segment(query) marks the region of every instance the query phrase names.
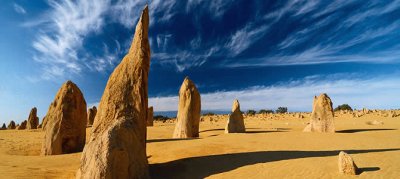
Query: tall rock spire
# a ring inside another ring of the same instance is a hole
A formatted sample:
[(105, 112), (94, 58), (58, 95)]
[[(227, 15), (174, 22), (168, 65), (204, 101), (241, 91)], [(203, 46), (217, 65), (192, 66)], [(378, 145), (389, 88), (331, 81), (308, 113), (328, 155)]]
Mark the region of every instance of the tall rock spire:
[(148, 7), (146, 6), (143, 11), (136, 27), (135, 34), (131, 47), (128, 53), (110, 76), (100, 102), (98, 110), (93, 126), (91, 137), (83, 152), (80, 167), (77, 173), (77, 178), (149, 178), (148, 163), (146, 153), (146, 128), (148, 101), (148, 76), (150, 65), (150, 49), (148, 37), (149, 20)]

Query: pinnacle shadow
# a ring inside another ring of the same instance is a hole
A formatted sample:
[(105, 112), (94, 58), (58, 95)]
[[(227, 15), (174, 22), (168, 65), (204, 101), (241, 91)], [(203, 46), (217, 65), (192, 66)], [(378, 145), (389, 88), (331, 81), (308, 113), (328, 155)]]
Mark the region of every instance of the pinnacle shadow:
[(276, 130), (278, 131), (271, 130), (267, 131), (269, 130), (265, 130), (261, 131), (247, 131), (244, 133), (251, 134), (266, 133), (282, 132), (286, 132), (287, 131), (282, 131)]
[(375, 128), (377, 129), (357, 129), (341, 130), (335, 132), (338, 133), (356, 133), (361, 132), (376, 131), (384, 131), (393, 130), (398, 130), (396, 129), (385, 128), (381, 129)]
[[(223, 131), (226, 129), (222, 128), (217, 128), (215, 129), (209, 129), (200, 131), (199, 133), (207, 132), (216, 131)], [(260, 128), (246, 128), (246, 130), (249, 129), (262, 129)]]
[(380, 170), (380, 167), (365, 167), (361, 168), (358, 168), (358, 172), (357, 175), (359, 175), (365, 172), (369, 172), (376, 171)]
[[(337, 156), (341, 150), (333, 150), (331, 151), (263, 151), (243, 153), (235, 153), (214, 155), (206, 156), (192, 157), (180, 159), (163, 163), (150, 164), (150, 172), (153, 178), (205, 178), (215, 174), (226, 172), (245, 166), (261, 163), (271, 162), (294, 159), (305, 158), (322, 157)], [(394, 148), (390, 149), (377, 149), (355, 150), (342, 150), (350, 154), (355, 154), (377, 152), (398, 151), (400, 148)], [(380, 170), (375, 167), (371, 167), (369, 168), (361, 168), (361, 172)]]
[(189, 140), (197, 140), (201, 138), (168, 138), (166, 139), (149, 139), (148, 138), (147, 143), (162, 142), (176, 141)]

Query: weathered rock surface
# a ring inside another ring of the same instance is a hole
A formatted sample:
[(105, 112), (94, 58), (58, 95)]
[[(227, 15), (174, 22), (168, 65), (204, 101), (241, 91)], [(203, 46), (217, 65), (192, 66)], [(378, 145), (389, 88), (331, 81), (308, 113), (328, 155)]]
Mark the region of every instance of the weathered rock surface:
[(358, 171), (358, 168), (354, 162), (351, 156), (346, 153), (342, 151), (339, 154), (338, 165), (339, 169), (339, 173), (343, 174), (352, 175), (356, 175)]
[(31, 109), (28, 119), (28, 122), (26, 128), (29, 129), (37, 129), (37, 127), (39, 124), (39, 118), (37, 116), (37, 108), (35, 107)]
[(173, 138), (187, 138), (198, 137), (199, 135), (200, 111), (201, 113), (201, 99), (200, 94), (197, 89), (194, 83), (187, 77), (186, 77), (183, 82), (180, 89), (179, 94), (179, 104), (178, 108), (177, 121), (173, 135)]
[(240, 105), (238, 99), (234, 100), (231, 113), (227, 122), (227, 124), (225, 128), (225, 133), (244, 133), (245, 131), (245, 127), (243, 115), (241, 111), (240, 110)]
[(57, 94), (54, 100), (51, 104), (45, 118), (46, 118), (47, 123), (45, 127), (45, 138), (42, 147), (42, 155), (54, 155), (78, 152), (82, 151), (85, 144), (86, 132), (86, 127), (87, 113), (86, 102), (80, 89), (72, 81), (68, 81), (62, 85)]
[(10, 121), (10, 122), (7, 127), (7, 129), (15, 129), (16, 127), (16, 125), (14, 121)]
[(18, 130), (25, 130), (27, 126), (27, 122), (25, 119), (20, 125), (15, 128)]
[(148, 108), (147, 119), (147, 126), (153, 126), (154, 125), (153, 122), (153, 107), (152, 106)]
[(335, 132), (334, 121), (334, 114), (332, 106), (332, 102), (328, 95), (324, 93), (317, 97), (316, 96), (314, 97), (313, 108), (311, 116), (311, 120), (309, 126), (305, 126), (304, 132), (318, 132), (333, 133)]
[(92, 134), (82, 154), (80, 167), (77, 172), (76, 178), (149, 178), (148, 167), (148, 163), (146, 153), (146, 129), (148, 98), (148, 76), (150, 65), (150, 47), (148, 37), (149, 18), (147, 5), (142, 13), (135, 30), (135, 35), (130, 49), (128, 53), (110, 76), (99, 105), (98, 110), (92, 129)]
[(97, 110), (96, 106), (94, 106), (88, 110), (88, 115), (87, 124), (88, 126), (92, 126), (96, 115), (97, 114)]
[(6, 130), (7, 128), (5, 123), (3, 123), (2, 128), (1, 126), (0, 130)]

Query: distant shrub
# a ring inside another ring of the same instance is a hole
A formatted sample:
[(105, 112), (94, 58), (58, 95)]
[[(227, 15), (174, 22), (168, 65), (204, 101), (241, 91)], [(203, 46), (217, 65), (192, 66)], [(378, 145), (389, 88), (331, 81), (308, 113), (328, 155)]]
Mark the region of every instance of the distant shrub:
[(159, 115), (155, 115), (157, 116), (153, 116), (153, 120), (160, 121), (165, 121), (171, 118), (168, 118), (170, 117)]
[(352, 107), (347, 104), (341, 104), (343, 105), (339, 105), (333, 110), (335, 111), (346, 110), (353, 111), (353, 109), (351, 108)]
[(261, 109), (261, 111), (260, 109), (258, 113), (261, 114), (269, 114), (275, 112), (273, 110), (265, 109)]
[(254, 110), (247, 110), (246, 114), (249, 115), (255, 115), (256, 113), (256, 111)]
[(278, 110), (277, 108), (276, 113), (286, 113), (288, 111), (287, 107), (278, 107)]
[(202, 114), (205, 116), (213, 116), (217, 114), (211, 112), (207, 112), (207, 113)]

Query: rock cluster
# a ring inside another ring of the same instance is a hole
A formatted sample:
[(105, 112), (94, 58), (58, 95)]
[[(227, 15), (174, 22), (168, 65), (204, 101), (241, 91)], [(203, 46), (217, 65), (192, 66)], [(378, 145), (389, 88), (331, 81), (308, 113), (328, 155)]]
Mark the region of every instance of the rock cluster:
[(18, 130), (25, 130), (27, 126), (27, 122), (25, 119), (20, 125), (15, 128)]
[(187, 77), (186, 77), (183, 82), (180, 89), (179, 94), (179, 103), (178, 108), (177, 121), (173, 135), (173, 138), (189, 138), (198, 137), (199, 135), (200, 111), (201, 113), (201, 99), (200, 94), (197, 89), (194, 83)]
[(317, 97), (314, 97), (312, 114), (311, 115), (311, 120), (304, 130), (306, 132), (324, 132), (333, 133), (335, 132), (334, 121), (334, 114), (332, 106), (332, 102), (328, 95), (324, 93)]
[(87, 113), (86, 102), (80, 89), (72, 81), (68, 81), (63, 84), (56, 95), (55, 100), (51, 103), (45, 118), (46, 121), (44, 142), (42, 146), (42, 155), (54, 155), (78, 152), (82, 151), (85, 144), (86, 134), (86, 127)]
[(244, 133), (245, 131), (245, 127), (243, 115), (241, 111), (240, 110), (240, 105), (238, 99), (234, 100), (231, 113), (229, 116), (225, 129), (225, 133)]
[(7, 127), (7, 129), (11, 130), (9, 129), (15, 129), (16, 127), (16, 125), (14, 121), (10, 121), (10, 122)]
[(29, 129), (37, 129), (37, 128), (39, 124), (39, 118), (37, 116), (37, 108), (35, 107), (31, 109), (28, 119), (28, 122), (26, 128)]
[(88, 110), (88, 113), (87, 126), (92, 126), (94, 122), (95, 117), (97, 113), (97, 109), (96, 106), (94, 106)]
[(1, 126), (0, 130), (6, 130), (7, 128), (5, 123), (3, 123), (2, 128)]
[(358, 168), (354, 162), (351, 156), (346, 153), (342, 151), (339, 154), (338, 162), (339, 172), (339, 173), (343, 174), (352, 175), (356, 175), (357, 173)]
[(154, 125), (153, 122), (153, 107), (152, 106), (148, 108), (147, 119), (147, 126), (153, 126)]
[(92, 127), (92, 134), (82, 154), (80, 166), (77, 172), (76, 178), (149, 178), (147, 157), (146, 152), (146, 126), (148, 102), (148, 76), (150, 65), (150, 47), (148, 37), (149, 17), (147, 5), (143, 11), (136, 27), (134, 38), (130, 49), (128, 53), (123, 59), (110, 76), (106, 86), (98, 108), (98, 112)]

